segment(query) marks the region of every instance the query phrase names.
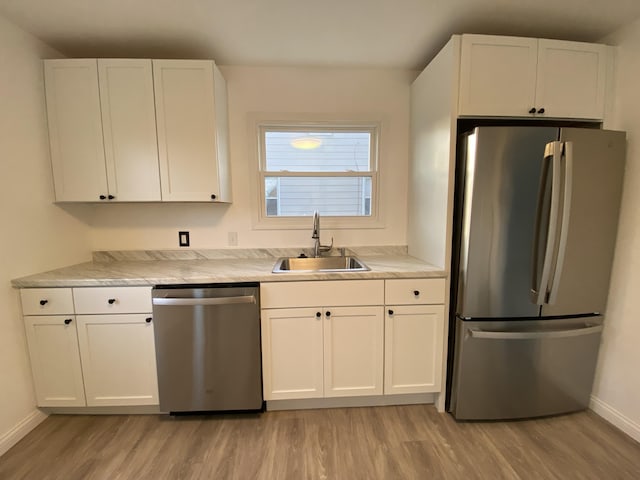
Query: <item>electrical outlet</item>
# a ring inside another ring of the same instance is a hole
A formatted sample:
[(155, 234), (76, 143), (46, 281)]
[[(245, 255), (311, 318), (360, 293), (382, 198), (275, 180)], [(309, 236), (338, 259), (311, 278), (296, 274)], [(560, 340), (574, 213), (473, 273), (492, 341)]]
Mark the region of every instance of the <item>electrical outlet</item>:
[(237, 246), (238, 244), (238, 233), (236, 232), (228, 232), (228, 245), (231, 246)]
[(178, 232), (179, 238), (179, 246), (182, 247), (189, 247), (190, 245), (189, 231), (180, 231)]

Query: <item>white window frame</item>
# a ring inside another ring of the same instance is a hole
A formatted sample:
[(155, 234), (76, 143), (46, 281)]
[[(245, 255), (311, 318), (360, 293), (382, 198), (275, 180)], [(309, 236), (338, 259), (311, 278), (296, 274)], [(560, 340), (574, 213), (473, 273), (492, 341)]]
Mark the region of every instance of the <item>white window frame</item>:
[[(379, 173), (380, 169), (379, 148), (381, 132), (381, 122), (377, 120), (361, 119), (347, 120), (343, 119), (337, 120), (324, 119), (318, 120), (309, 120), (310, 115), (302, 116), (288, 116), (275, 120), (263, 114), (255, 114), (250, 123), (253, 130), (254, 150), (250, 172), (255, 186), (252, 204), (254, 212), (253, 229), (309, 229), (311, 215), (278, 217), (266, 216), (265, 185), (265, 177), (308, 176), (326, 177), (330, 176), (343, 177), (360, 177), (367, 176), (371, 178), (371, 216), (321, 216), (321, 225), (323, 229), (348, 229), (383, 228), (379, 205), (380, 190)], [(267, 171), (265, 153), (265, 131), (277, 129), (314, 132), (333, 129), (344, 131), (371, 131), (370, 154), (370, 170), (363, 172), (299, 172)]]

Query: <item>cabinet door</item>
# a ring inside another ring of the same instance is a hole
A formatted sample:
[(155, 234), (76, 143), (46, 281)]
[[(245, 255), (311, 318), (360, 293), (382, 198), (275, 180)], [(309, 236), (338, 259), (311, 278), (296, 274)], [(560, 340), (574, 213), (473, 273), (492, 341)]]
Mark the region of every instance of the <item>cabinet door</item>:
[(536, 97), (536, 105), (537, 109), (544, 108), (546, 117), (567, 118), (602, 119), (604, 115), (604, 104), (606, 81), (606, 59), (607, 47), (604, 45), (540, 39), (538, 46), (538, 63)]
[(534, 98), (536, 85), (537, 39), (514, 37), (501, 37), (482, 35), (463, 35), (461, 52), (459, 104), (459, 115), (468, 116), (529, 116), (529, 110), (534, 107)]
[(423, 305), (421, 306), (388, 306), (385, 318), (385, 341), (384, 394), (420, 393), (425, 392), (441, 392), (441, 373), (442, 369), (444, 309), (443, 305)]
[(97, 61), (93, 59), (61, 59), (44, 61), (46, 101), (56, 201), (99, 201), (101, 196), (107, 197), (107, 183), (98, 84)]
[(323, 326), (321, 308), (292, 308), (290, 309), (272, 309), (262, 310), (261, 319), (262, 334), (263, 386), (265, 400), (294, 399), (323, 397)]
[(147, 405), (158, 405), (158, 395), (153, 324), (150, 314), (137, 315), (77, 315), (78, 337), (88, 406)]
[(85, 406), (85, 397), (75, 321), (74, 316), (26, 316), (24, 320), (38, 407)]
[(383, 394), (383, 307), (328, 307), (323, 310), (324, 324), (324, 389), (325, 397), (372, 395)]
[(153, 66), (162, 194), (163, 201), (224, 201), (219, 190), (219, 174), (217, 164), (217, 149), (214, 86), (214, 65), (212, 61), (194, 60), (153, 60)]
[(160, 201), (160, 184), (152, 69), (151, 60), (137, 59), (98, 59), (98, 65), (101, 109), (109, 193), (115, 201)]

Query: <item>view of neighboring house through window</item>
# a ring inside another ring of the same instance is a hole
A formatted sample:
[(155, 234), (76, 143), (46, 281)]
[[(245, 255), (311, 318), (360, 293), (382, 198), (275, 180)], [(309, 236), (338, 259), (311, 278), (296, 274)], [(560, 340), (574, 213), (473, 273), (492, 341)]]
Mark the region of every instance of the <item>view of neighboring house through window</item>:
[(367, 217), (372, 216), (372, 200), (375, 190), (377, 131), (376, 126), (329, 126), (293, 127), (264, 125), (260, 127), (261, 139), (261, 171), (264, 205), (264, 214), (268, 217), (290, 217), (311, 215), (316, 209), (323, 216), (344, 217), (348, 216)]

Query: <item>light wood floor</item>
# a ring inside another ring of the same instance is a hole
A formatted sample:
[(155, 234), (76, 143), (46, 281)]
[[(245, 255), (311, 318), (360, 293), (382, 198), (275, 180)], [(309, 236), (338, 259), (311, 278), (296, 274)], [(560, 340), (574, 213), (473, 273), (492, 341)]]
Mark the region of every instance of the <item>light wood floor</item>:
[(0, 459), (0, 479), (65, 479), (137, 479), (243, 479), (367, 479), (561, 479), (640, 479), (640, 445), (590, 412), (543, 419), (512, 422), (457, 423), (447, 414), (438, 414), (432, 405), (270, 412), (259, 415), (232, 415), (175, 418), (155, 415), (121, 416), (51, 416)]

